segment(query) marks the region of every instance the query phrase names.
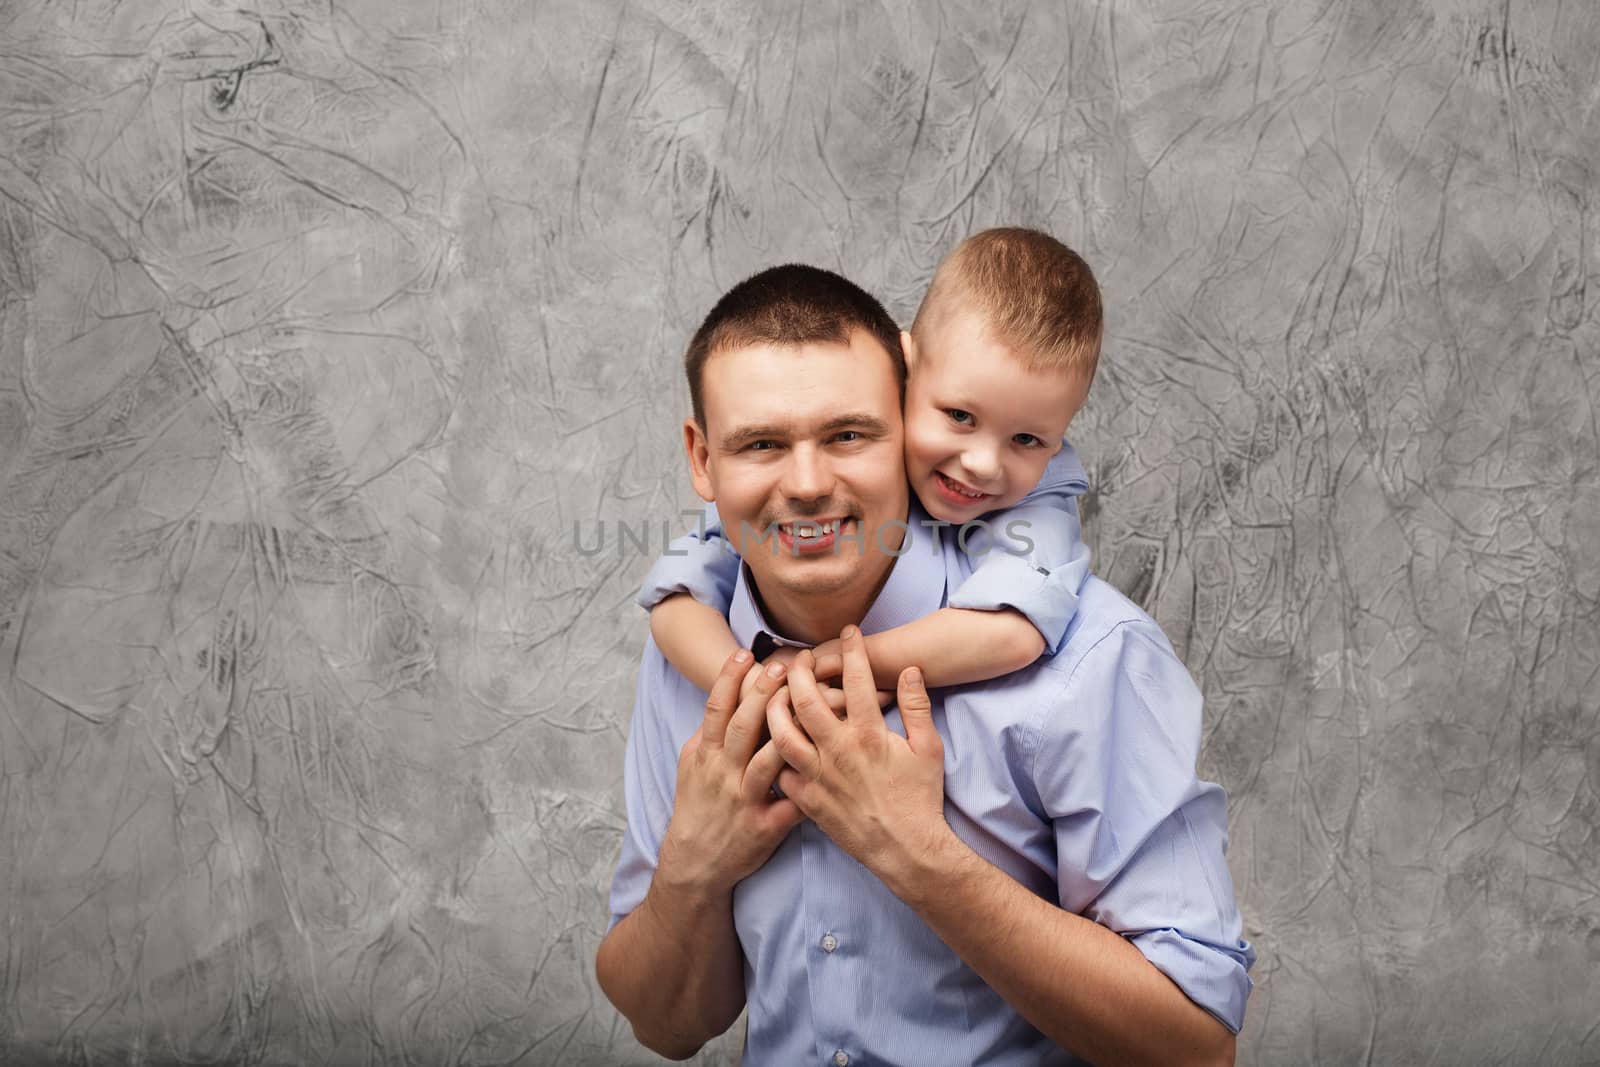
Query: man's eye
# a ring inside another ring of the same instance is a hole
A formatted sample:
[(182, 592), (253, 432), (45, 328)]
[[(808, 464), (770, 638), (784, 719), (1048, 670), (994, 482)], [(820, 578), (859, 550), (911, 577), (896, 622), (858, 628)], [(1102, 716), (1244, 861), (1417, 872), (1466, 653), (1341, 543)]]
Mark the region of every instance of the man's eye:
[(946, 409), (946, 413), (951, 420), (961, 425), (966, 425), (971, 423), (972, 417), (969, 412), (959, 409)]
[(862, 437), (861, 433), (857, 431), (842, 431), (835, 436), (835, 440), (841, 443), (853, 443)]
[(745, 451), (768, 451), (776, 447), (776, 442), (762, 440), (753, 442), (745, 446)]

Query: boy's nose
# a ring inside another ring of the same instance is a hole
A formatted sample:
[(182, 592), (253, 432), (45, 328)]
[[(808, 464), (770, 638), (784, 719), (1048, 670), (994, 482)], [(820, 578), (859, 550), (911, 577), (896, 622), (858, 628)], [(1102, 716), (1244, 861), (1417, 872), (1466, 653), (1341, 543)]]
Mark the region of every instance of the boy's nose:
[(999, 463), (997, 451), (993, 447), (974, 444), (965, 449), (962, 454), (961, 461), (963, 467), (970, 476), (971, 480), (978, 483), (978, 487), (985, 487), (999, 474)]

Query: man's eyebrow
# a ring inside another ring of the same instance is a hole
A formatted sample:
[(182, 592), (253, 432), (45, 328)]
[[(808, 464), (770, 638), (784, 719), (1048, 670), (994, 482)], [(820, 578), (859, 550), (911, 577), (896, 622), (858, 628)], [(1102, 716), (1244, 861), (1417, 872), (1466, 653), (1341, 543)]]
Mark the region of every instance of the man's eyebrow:
[(723, 435), (721, 439), (721, 447), (726, 450), (734, 450), (756, 440), (786, 437), (789, 430), (788, 426), (774, 425), (750, 425), (736, 428)]
[[(725, 450), (735, 450), (754, 441), (768, 439), (784, 440), (797, 431), (793, 424), (760, 424), (738, 427), (730, 431), (721, 438), (721, 447)], [(818, 426), (815, 432), (824, 436), (847, 429), (879, 436), (888, 435), (889, 429), (887, 422), (878, 416), (863, 411), (843, 414), (827, 420)]]
[(826, 434), (846, 429), (851, 429), (873, 434), (883, 435), (889, 433), (889, 426), (884, 420), (872, 414), (863, 412), (845, 414), (826, 421), (819, 429), (819, 433)]

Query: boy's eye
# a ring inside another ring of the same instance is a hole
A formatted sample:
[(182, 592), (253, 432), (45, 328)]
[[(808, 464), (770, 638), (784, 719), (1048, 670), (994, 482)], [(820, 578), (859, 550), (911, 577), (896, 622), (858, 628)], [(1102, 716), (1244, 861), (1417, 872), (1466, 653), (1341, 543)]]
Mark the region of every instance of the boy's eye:
[(1027, 433), (1019, 433), (1012, 438), (1016, 443), (1025, 447), (1042, 446), (1043, 442), (1034, 435)]
[(970, 413), (960, 409), (946, 409), (946, 413), (950, 419), (958, 424), (963, 425), (971, 423), (972, 417)]

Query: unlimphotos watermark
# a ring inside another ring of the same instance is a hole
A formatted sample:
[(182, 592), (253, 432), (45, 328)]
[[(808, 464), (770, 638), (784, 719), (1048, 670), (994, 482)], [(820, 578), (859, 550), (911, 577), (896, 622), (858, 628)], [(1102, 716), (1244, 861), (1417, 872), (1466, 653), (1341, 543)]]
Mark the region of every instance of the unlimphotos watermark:
[(640, 555), (689, 556), (700, 546), (714, 545), (721, 551), (735, 553), (739, 547), (769, 545), (772, 554), (804, 555), (839, 554), (846, 543), (854, 546), (858, 555), (865, 555), (870, 539), (876, 552), (897, 558), (913, 551), (915, 528), (923, 528), (931, 554), (939, 554), (943, 536), (954, 536), (957, 547), (967, 556), (982, 556), (997, 550), (1019, 557), (1030, 555), (1036, 544), (1027, 534), (1032, 524), (1023, 518), (1007, 521), (1001, 536), (990, 522), (977, 518), (959, 525), (926, 517), (913, 524), (896, 518), (879, 525), (871, 539), (856, 519), (847, 520), (836, 530), (803, 520), (757, 527), (741, 519), (738, 538), (729, 539), (725, 531), (708, 527), (703, 511), (682, 511), (678, 517), (698, 520), (694, 531), (675, 538), (672, 520), (610, 520), (609, 528), (615, 532), (608, 540), (608, 520), (594, 520), (586, 531), (580, 519), (573, 522), (573, 548), (580, 556), (593, 557), (611, 550), (621, 559), (635, 552)]

